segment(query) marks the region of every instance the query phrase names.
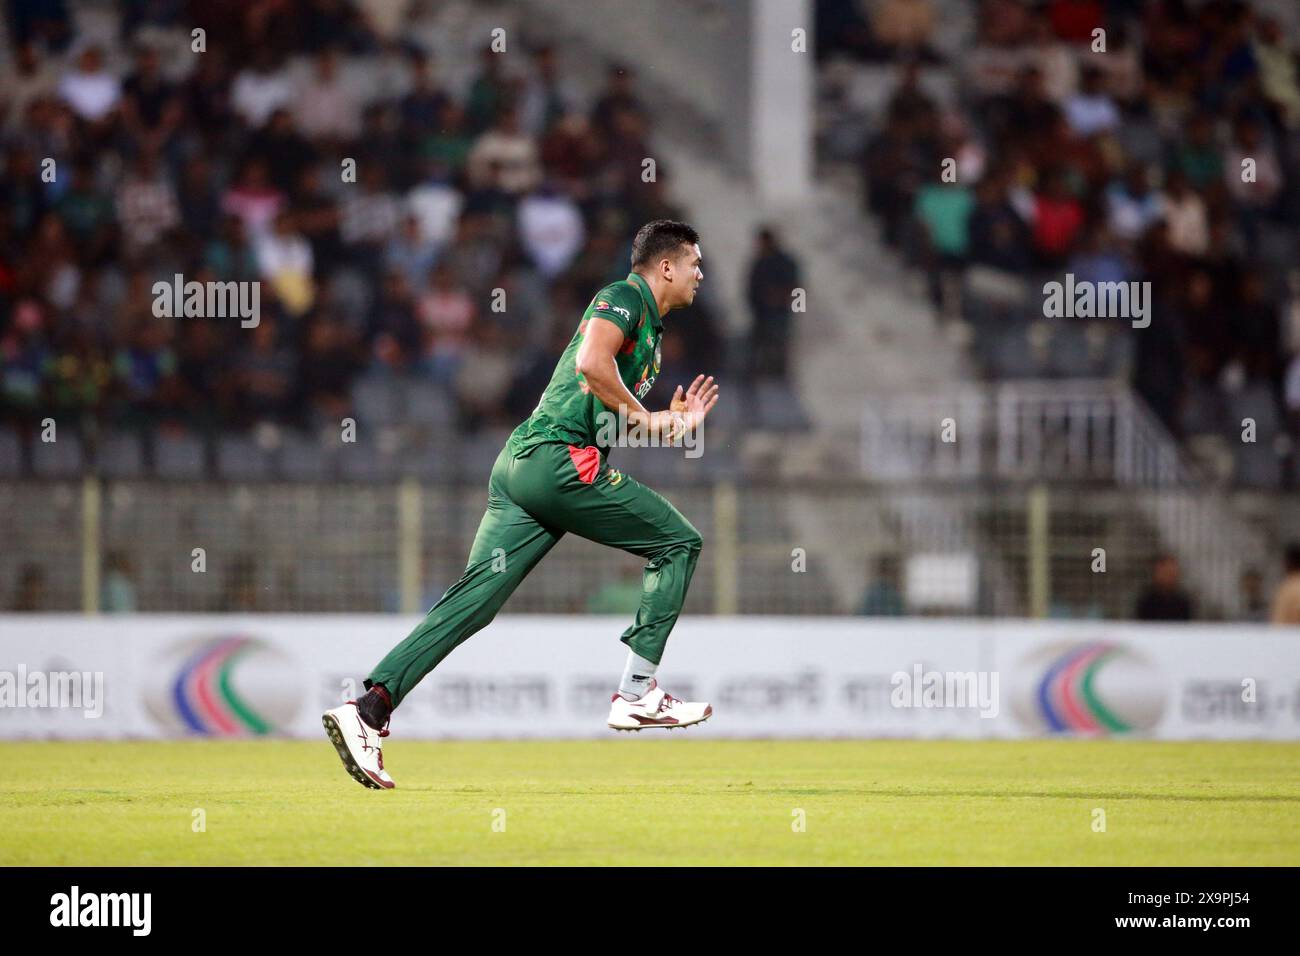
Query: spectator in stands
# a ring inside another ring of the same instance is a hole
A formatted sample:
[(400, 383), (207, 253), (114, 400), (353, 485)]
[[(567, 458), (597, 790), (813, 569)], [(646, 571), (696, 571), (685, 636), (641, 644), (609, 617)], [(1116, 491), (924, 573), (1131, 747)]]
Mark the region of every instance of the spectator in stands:
[(305, 347), (299, 369), (300, 396), (310, 424), (336, 427), (351, 411), (350, 384), (364, 365), (364, 357), (346, 326), (331, 315), (321, 314), (313, 321), (307, 330)]
[(521, 129), (518, 109), (511, 106), (502, 110), (495, 125), (476, 140), (468, 159), (468, 173), (471, 186), (495, 188), (514, 197), (533, 189), (540, 177), (540, 166), (536, 142)]
[(46, 603), (46, 575), (43, 567), (34, 563), (27, 563), (22, 566), (10, 606), (11, 610), (17, 612), (35, 612), (47, 610)]
[(19, 45), (14, 63), (0, 74), (0, 125), (16, 128), (26, 114), (29, 106), (33, 101), (51, 96), (55, 93), (56, 73), (44, 59), (35, 44), (29, 42)]
[(298, 130), (306, 137), (327, 144), (352, 140), (360, 130), (360, 106), (353, 92), (354, 85), (347, 82), (340, 72), (337, 52), (328, 48), (317, 55), (311, 77), (295, 90), (292, 105)]
[(1094, 66), (1090, 66), (1083, 71), (1080, 90), (1065, 101), (1064, 114), (1073, 132), (1077, 135), (1087, 137), (1116, 130), (1120, 123), (1120, 115), (1117, 106), (1105, 88), (1104, 75), (1100, 69)]
[(441, 265), (433, 271), (428, 288), (418, 301), (417, 313), (423, 332), (423, 364), (427, 374), (438, 384), (449, 386), (453, 383), (461, 365), (476, 311), (473, 301), (464, 286), (457, 282), (455, 274), (449, 266)]
[(255, 241), (270, 229), (276, 217), (285, 207), (287, 200), (285, 194), (272, 184), (267, 164), (263, 159), (255, 157), (248, 160), (243, 166), (236, 181), (227, 191), (221, 201), (221, 212), (240, 218), (244, 234), (251, 240)]
[(117, 77), (105, 67), (103, 51), (98, 45), (87, 45), (77, 60), (76, 69), (64, 74), (58, 85), (58, 93), (61, 100), (68, 104), (79, 118), (99, 127), (112, 120), (121, 98), (121, 84)]
[(280, 325), (272, 318), (265, 315), (251, 333), (238, 339), (243, 345), (233, 359), (231, 372), (237, 409), (234, 423), (248, 428), (262, 421), (282, 419), (288, 415), (294, 401), (299, 369), (298, 356), (282, 339)]
[(137, 612), (136, 588), (134, 580), (135, 574), (133, 564), (129, 555), (122, 550), (112, 550), (106, 555), (104, 576), (101, 588), (100, 604), (103, 613), (133, 613)]
[(150, 152), (163, 153), (182, 121), (182, 108), (177, 92), (172, 84), (162, 76), (159, 52), (154, 47), (142, 44), (137, 51), (135, 70), (123, 83), (121, 104), (123, 123), (126, 132), (135, 142), (138, 147)]
[(1193, 616), (1192, 600), (1181, 584), (1181, 570), (1177, 558), (1169, 554), (1157, 556), (1153, 566), (1151, 583), (1140, 595), (1136, 603), (1134, 616), (1140, 621), (1190, 621)]
[(468, 94), (465, 107), (466, 127), (472, 136), (486, 131), (498, 118), (501, 112), (508, 104), (511, 92), (510, 84), (503, 67), (505, 57), (497, 53), (488, 45), (481, 50), (481, 71), (472, 82)]
[(591, 123), (598, 136), (607, 139), (614, 134), (614, 117), (621, 111), (643, 112), (643, 106), (634, 89), (634, 76), (632, 70), (626, 65), (617, 63), (610, 66), (607, 72), (605, 88), (592, 108)]
[(955, 182), (925, 182), (917, 192), (915, 202), (915, 216), (922, 229), (919, 239), (918, 254), (927, 272), (932, 303), (938, 312), (944, 305), (943, 280), (946, 275), (960, 273), (964, 268), (970, 246), (969, 224), (975, 203), (974, 191), (959, 181)]
[(401, 219), (402, 210), (399, 197), (389, 186), (384, 169), (372, 162), (361, 166), (359, 173), (359, 183), (350, 185), (340, 206), (339, 235), (351, 263), (373, 279), (380, 271), (384, 247), (396, 233)]
[(1113, 182), (1106, 190), (1107, 224), (1111, 234), (1120, 241), (1130, 243), (1135, 242), (1160, 221), (1162, 210), (1162, 200), (1159, 194), (1151, 190), (1146, 169), (1140, 163), (1131, 163), (1122, 180)]
[(438, 162), (448, 176), (456, 177), (465, 167), (474, 144), (474, 138), (469, 128), (464, 109), (456, 102), (450, 101), (443, 107), (436, 129), (426, 136), (419, 150), (425, 159)]
[(410, 57), (411, 75), (411, 87), (398, 103), (402, 126), (408, 137), (408, 146), (418, 146), (425, 136), (437, 129), (442, 114), (450, 99), (438, 84), (434, 75), (433, 65), (428, 54), (419, 49)]
[(1263, 623), (1269, 621), (1270, 609), (1269, 602), (1264, 592), (1263, 578), (1258, 569), (1249, 566), (1240, 574), (1239, 591), (1241, 606), (1241, 620), (1254, 623)]
[(788, 361), (795, 289), (800, 285), (800, 270), (797, 261), (782, 247), (774, 230), (768, 227), (758, 230), (753, 260), (749, 268), (748, 299), (752, 316), (751, 339), (751, 376), (755, 378), (770, 378), (785, 382), (788, 378)]
[(421, 330), (416, 314), (412, 288), (404, 272), (393, 270), (386, 273), (380, 293), (374, 303), (368, 329), (368, 336), (373, 348), (373, 365), (392, 371), (404, 371), (417, 359), (421, 351)]
[(1169, 176), (1164, 195), (1162, 214), (1166, 230), (1167, 241), (1171, 249), (1188, 256), (1196, 257), (1205, 253), (1209, 246), (1209, 226), (1205, 204), (1201, 198), (1191, 187), (1186, 175), (1180, 171), (1175, 170)]
[(1084, 225), (1084, 209), (1076, 196), (1072, 193), (1064, 170), (1056, 167), (1045, 173), (1041, 188), (1034, 194), (1031, 227), (1034, 248), (1039, 265), (1045, 268), (1061, 267), (1074, 247)]
[(283, 195), (298, 199), (296, 191), (300, 186), (304, 173), (316, 167), (323, 149), (295, 128), (293, 116), (287, 108), (276, 108), (270, 115), (265, 125), (250, 135), (246, 153), (251, 158), (256, 158), (264, 165), (270, 186)]
[(423, 288), (427, 283), (427, 279), (436, 257), (436, 248), (424, 240), (420, 232), (420, 219), (415, 214), (408, 214), (402, 218), (401, 226), (387, 245), (384, 252), (384, 267), (387, 272), (401, 272), (409, 288)]
[(863, 593), (857, 612), (861, 616), (901, 616), (907, 613), (901, 590), (901, 567), (898, 555), (883, 555), (876, 560), (874, 576)]
[(167, 237), (168, 233), (180, 223), (180, 211), (175, 192), (170, 181), (153, 154), (145, 152), (140, 154), (131, 172), (124, 178), (116, 197), (116, 212), (121, 225), (127, 255), (141, 255)]
[(968, 225), (970, 256), (972, 262), (1020, 275), (1032, 265), (1029, 228), (1008, 199), (1006, 174), (999, 171), (988, 175), (978, 183)]
[(546, 43), (534, 49), (532, 56), (532, 68), (524, 80), (520, 90), (518, 104), (521, 126), (528, 135), (536, 139), (568, 112), (574, 95), (566, 88), (559, 70), (558, 61), (554, 48)]
[(1285, 576), (1275, 592), (1272, 605), (1271, 618), (1272, 623), (1284, 625), (1300, 625), (1300, 543), (1291, 543), (1286, 547), (1284, 562)]
[(316, 297), (313, 254), (310, 243), (296, 230), (293, 218), (287, 212), (276, 215), (272, 229), (257, 240), (254, 247), (259, 270), (285, 311), (292, 317), (302, 316), (312, 305)]
[(567, 269), (584, 244), (585, 229), (579, 207), (553, 182), (545, 182), (521, 200), (518, 210), (518, 225), (520, 242), (532, 261), (547, 279), (553, 279)]
[(463, 430), (474, 430), (485, 424), (504, 424), (507, 393), (516, 373), (516, 356), (497, 322), (486, 320), (475, 325), (457, 356), (458, 365), (453, 385)]
[(896, 56), (916, 57), (935, 63), (939, 58), (932, 48), (931, 40), (938, 21), (932, 0), (879, 0), (874, 6), (871, 24), (878, 44), (888, 55)]
[(260, 610), (260, 604), (256, 562), (252, 555), (235, 555), (228, 564), (221, 595), (216, 609), (227, 612), (254, 612)]
[(295, 90), (287, 73), (277, 61), (274, 50), (268, 46), (260, 46), (252, 51), (251, 63), (236, 75), (230, 89), (230, 103), (233, 110), (247, 126), (254, 129), (262, 126), (277, 109), (290, 108), (294, 101)]
[(1289, 48), (1280, 21), (1271, 15), (1259, 18), (1252, 54), (1258, 65), (1261, 89), (1275, 111), (1277, 124), (1292, 129), (1300, 127), (1300, 67), (1294, 47)]

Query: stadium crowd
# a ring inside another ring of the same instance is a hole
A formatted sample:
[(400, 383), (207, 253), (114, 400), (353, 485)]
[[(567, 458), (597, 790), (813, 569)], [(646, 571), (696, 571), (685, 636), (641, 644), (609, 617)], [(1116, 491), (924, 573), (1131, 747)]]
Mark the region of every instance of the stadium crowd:
[[(939, 0), (822, 0), (818, 6), (823, 85), (822, 157), (856, 164), (862, 173), (864, 201), (886, 240), (924, 272), (938, 313), (965, 321), (974, 352), (991, 377), (1128, 377), (1162, 421), (1213, 469), (1241, 484), (1269, 488), (1300, 482), (1294, 449), (1300, 433), (1300, 109), (1298, 42), (1279, 22), (1243, 0), (1049, 0), (983, 0), (975, 6), (971, 43), (945, 58), (939, 43), (943, 5)], [(1149, 326), (1136, 328), (1122, 318), (1044, 320), (1044, 283), (1068, 274), (1094, 282), (1150, 282)], [(895, 71), (886, 104), (876, 112), (854, 101), (852, 79), (862, 69)], [(955, 181), (943, 181), (942, 162), (954, 159)], [(1245, 420), (1254, 422), (1253, 441), (1243, 440)]]
[[(446, 85), (432, 53), (371, 13), (386, 5), (319, 0), (289, 2), (124, 4), (120, 33), (111, 43), (77, 37), (64, 2), (8, 5), (11, 49), (0, 85), (0, 426), (29, 435), (47, 415), (74, 427), (89, 447), (108, 431), (210, 435), (253, 430), (264, 423), (338, 433), (341, 418), (371, 411), (358, 397), (392, 382), (420, 383), (462, 431), (517, 422), (531, 411), (593, 290), (626, 274), (631, 235), (647, 219), (684, 216), (665, 196), (666, 169), (648, 183), (641, 175), (649, 120), (630, 68), (610, 67), (604, 89), (582, 98), (549, 45), (511, 45), (508, 56), (484, 48), (468, 84)], [(260, 319), (253, 329), (230, 317), (173, 318), (157, 315), (153, 285), (177, 275), (198, 282), (260, 282)], [(709, 304), (703, 299), (665, 341), (665, 363), (689, 352), (692, 368), (715, 368), (723, 348)], [(206, 29), (205, 50), (192, 51), (190, 29)]]

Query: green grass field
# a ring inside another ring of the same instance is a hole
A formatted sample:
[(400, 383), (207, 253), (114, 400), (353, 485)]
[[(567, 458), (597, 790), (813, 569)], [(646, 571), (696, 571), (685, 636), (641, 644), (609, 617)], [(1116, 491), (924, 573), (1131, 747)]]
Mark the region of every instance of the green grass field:
[[(1300, 744), (1103, 741), (955, 742), (874, 741), (716, 742), (685, 738), (580, 742), (391, 742), (385, 759), (400, 788), (391, 792), (367, 791), (349, 779), (324, 737), (319, 741), (56, 743), (0, 743), (0, 864), (67, 865), (438, 864), (1026, 864), (1143, 865), (1300, 864)], [(1105, 832), (1094, 832), (1094, 808), (1105, 810)], [(205, 811), (206, 832), (193, 830), (194, 810)], [(807, 828), (795, 833), (796, 810), (803, 810)]]

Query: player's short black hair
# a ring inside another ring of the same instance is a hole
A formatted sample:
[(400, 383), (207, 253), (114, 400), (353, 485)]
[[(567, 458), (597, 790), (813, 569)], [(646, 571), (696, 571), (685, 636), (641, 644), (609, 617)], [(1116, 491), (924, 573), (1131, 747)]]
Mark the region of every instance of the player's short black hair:
[(633, 270), (649, 264), (683, 244), (692, 245), (699, 242), (699, 234), (693, 227), (685, 223), (665, 219), (648, 222), (639, 229), (632, 243), (631, 263)]

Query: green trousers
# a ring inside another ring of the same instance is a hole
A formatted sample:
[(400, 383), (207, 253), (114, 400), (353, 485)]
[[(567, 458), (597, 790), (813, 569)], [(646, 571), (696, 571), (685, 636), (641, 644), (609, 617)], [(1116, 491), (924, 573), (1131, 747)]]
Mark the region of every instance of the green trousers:
[(477, 532), (465, 571), (430, 610), (420, 624), (377, 665), (364, 684), (383, 683), (395, 706), (460, 643), (488, 624), (528, 573), (567, 532), (646, 558), (642, 600), (634, 622), (620, 638), (640, 656), (657, 663), (681, 609), (701, 551), (702, 535), (665, 497), (604, 464), (596, 448), (577, 448), (560, 443), (544, 443), (525, 450), (518, 458), (504, 448), (493, 466), (488, 486), (488, 505)]

